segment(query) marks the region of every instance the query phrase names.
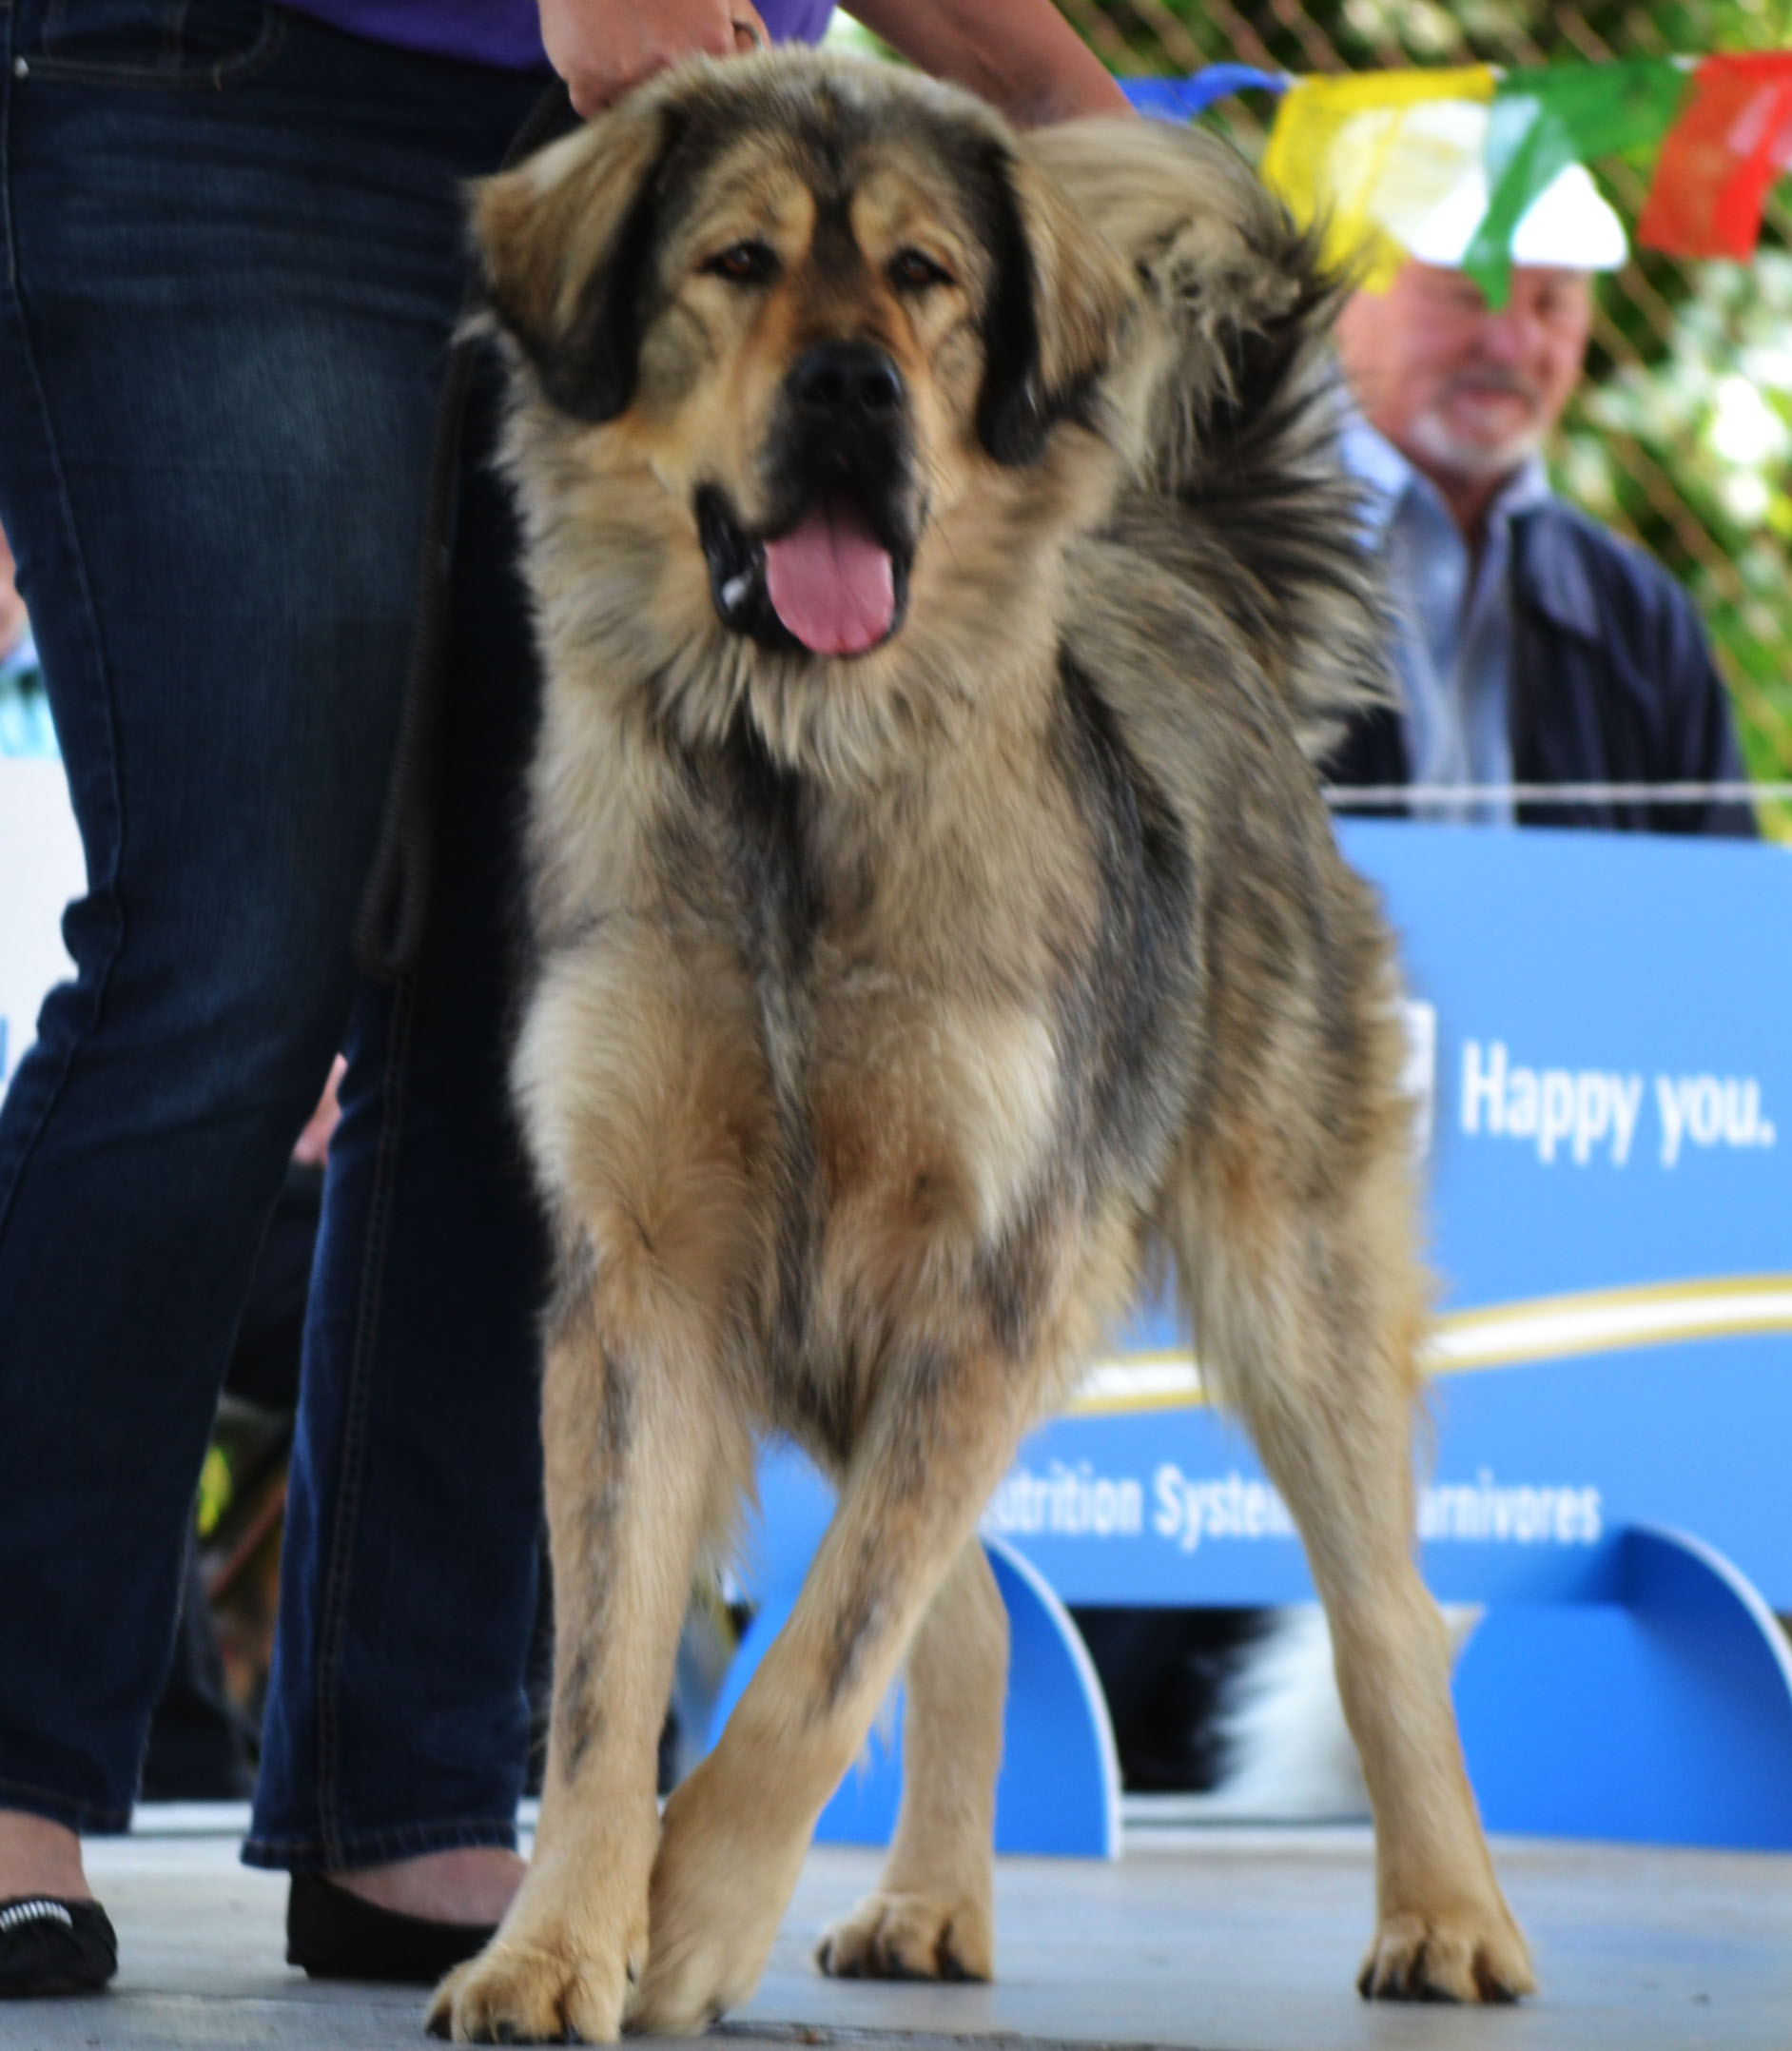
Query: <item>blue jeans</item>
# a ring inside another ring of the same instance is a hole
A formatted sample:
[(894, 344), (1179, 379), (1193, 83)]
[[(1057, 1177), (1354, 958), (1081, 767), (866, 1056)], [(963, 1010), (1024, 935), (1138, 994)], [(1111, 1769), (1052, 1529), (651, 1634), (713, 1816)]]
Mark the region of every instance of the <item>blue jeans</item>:
[(419, 968), (396, 988), (358, 982), (349, 939), (386, 787), (405, 673), (429, 436), (461, 284), (458, 179), (495, 167), (542, 81), (386, 49), (247, 0), (0, 0), (0, 520), (15, 544), (85, 846), (89, 884), (64, 922), (78, 975), (51, 995), (0, 1114), (0, 1801), (95, 1832), (127, 1825), (148, 1716), (169, 1656), (185, 1524), (234, 1327), (288, 1153), (340, 1045), (349, 1053), (307, 1332), (272, 1696), (249, 1860), (300, 1869), (351, 1866), (454, 1846), (512, 1843), (528, 1732), (522, 1688), (540, 1516), (534, 1331), (544, 1249), (501, 1078), (516, 895), (513, 828), (536, 692), (507, 507), (486, 463), (491, 396), (476, 400), (459, 500), (441, 822), (431, 919)]

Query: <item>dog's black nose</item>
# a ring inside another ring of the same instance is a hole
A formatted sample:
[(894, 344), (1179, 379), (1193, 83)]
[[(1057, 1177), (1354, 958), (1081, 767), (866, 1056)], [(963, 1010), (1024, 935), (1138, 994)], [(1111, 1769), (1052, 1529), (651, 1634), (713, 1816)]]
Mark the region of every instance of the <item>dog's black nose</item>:
[(802, 357), (789, 374), (788, 388), (796, 404), (807, 413), (838, 421), (849, 420), (877, 420), (894, 413), (903, 403), (906, 393), (898, 367), (886, 352), (871, 343), (833, 342), (814, 346)]

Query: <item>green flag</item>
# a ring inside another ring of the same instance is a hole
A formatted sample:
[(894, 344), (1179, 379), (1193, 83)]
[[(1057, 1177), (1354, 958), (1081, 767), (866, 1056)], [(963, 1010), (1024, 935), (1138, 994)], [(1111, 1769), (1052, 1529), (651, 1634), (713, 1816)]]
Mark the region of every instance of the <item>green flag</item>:
[(1485, 165), (1490, 196), (1487, 213), (1464, 255), (1462, 268), (1480, 286), (1490, 306), (1503, 307), (1509, 295), (1511, 237), (1529, 205), (1568, 164), (1657, 144), (1672, 125), (1691, 80), (1669, 59), (1648, 59), (1587, 66), (1564, 66), (1510, 73), (1498, 84), (1490, 113)]

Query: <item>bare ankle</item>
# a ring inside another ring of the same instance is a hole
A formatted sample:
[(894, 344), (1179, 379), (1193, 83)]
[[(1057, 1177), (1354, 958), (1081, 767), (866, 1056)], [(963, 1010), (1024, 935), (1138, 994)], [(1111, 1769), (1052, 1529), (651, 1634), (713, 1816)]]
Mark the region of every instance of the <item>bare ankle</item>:
[(380, 1865), (332, 1873), (329, 1877), (336, 1885), (382, 1908), (439, 1922), (473, 1924), (499, 1923), (521, 1882), (526, 1865), (515, 1851), (494, 1846), (458, 1847)]
[(72, 1829), (31, 1812), (0, 1808), (0, 1901), (38, 1893), (65, 1900), (90, 1899), (90, 1892), (84, 1873), (80, 1839)]

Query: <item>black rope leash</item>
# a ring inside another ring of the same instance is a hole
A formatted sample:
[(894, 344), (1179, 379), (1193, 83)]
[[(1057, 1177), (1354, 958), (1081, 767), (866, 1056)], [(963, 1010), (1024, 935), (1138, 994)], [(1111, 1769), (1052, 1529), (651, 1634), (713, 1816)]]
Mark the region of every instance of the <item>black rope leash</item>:
[[(362, 893), (353, 934), (356, 964), (361, 973), (382, 981), (398, 981), (417, 964), (426, 923), (433, 864), (445, 678), (451, 611), (452, 542), (462, 431), (482, 336), (465, 333), (466, 319), (479, 308), (476, 285), (463, 301), (434, 423), (416, 590), (410, 654), (396, 750), (370, 872)], [(556, 80), (539, 98), (508, 147), (499, 169), (509, 169), (574, 122), (565, 83)]]

